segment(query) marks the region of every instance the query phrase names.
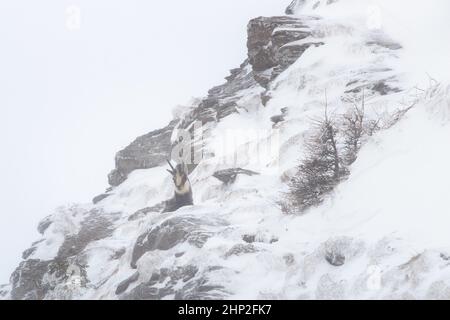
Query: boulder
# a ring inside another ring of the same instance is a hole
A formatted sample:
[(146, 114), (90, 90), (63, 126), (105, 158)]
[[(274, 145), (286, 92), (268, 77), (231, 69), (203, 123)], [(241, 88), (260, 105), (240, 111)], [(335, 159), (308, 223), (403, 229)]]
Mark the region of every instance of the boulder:
[(327, 240), (322, 246), (323, 254), (326, 261), (331, 265), (337, 267), (343, 266), (346, 262), (351, 260), (360, 255), (363, 250), (365, 244), (360, 241), (357, 241), (350, 237), (343, 236), (341, 237), (333, 237)]
[(211, 221), (206, 221), (195, 217), (187, 216), (176, 216), (167, 219), (158, 225), (154, 226), (139, 236), (136, 242), (132, 253), (131, 266), (133, 268), (137, 268), (136, 262), (148, 251), (161, 250), (169, 250), (181, 243), (186, 242), (196, 247), (201, 248), (212, 234), (205, 230), (204, 227), (210, 225)]
[(258, 87), (252, 73), (252, 69), (248, 60), (246, 60), (241, 64), (239, 68), (232, 69), (224, 84), (214, 87), (208, 91), (208, 95), (189, 113), (182, 119), (179, 127), (183, 129), (191, 128), (192, 122), (199, 122), (203, 125), (210, 123), (215, 123), (228, 116), (237, 112), (239, 107), (237, 103), (241, 96), (240, 91), (248, 89)]
[(213, 177), (217, 178), (217, 179), (226, 184), (234, 183), (238, 175), (249, 175), (247, 176), (259, 175), (259, 173), (252, 171), (240, 168), (232, 168), (228, 169), (217, 171), (213, 174)]
[(345, 261), (345, 256), (342, 254), (338, 252), (332, 251), (328, 251), (325, 256), (326, 261), (333, 266), (339, 267), (340, 266), (344, 265)]

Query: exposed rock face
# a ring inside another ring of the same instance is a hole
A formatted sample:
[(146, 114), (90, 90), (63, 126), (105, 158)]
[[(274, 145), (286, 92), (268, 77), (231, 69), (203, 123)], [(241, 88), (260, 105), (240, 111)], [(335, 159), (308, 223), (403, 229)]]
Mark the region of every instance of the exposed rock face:
[[(151, 300), (167, 298), (182, 299), (214, 299), (226, 297), (224, 287), (212, 280), (216, 272), (222, 273), (224, 267), (208, 265), (204, 259), (182, 264), (178, 263), (183, 260), (186, 249), (190, 247), (194, 248), (202, 248), (210, 237), (227, 229), (229, 223), (209, 213), (202, 216), (194, 216), (184, 213), (171, 213), (166, 217), (156, 217), (159, 221), (152, 224), (149, 230), (143, 233), (136, 242), (131, 255), (131, 267), (138, 270), (133, 274), (119, 283), (115, 292), (119, 299), (130, 300)], [(177, 262), (171, 267), (161, 267), (153, 262), (164, 256)], [(223, 277), (221, 273), (217, 278)]]
[(51, 217), (49, 216), (40, 221), (40, 222), (37, 229), (40, 234), (44, 234), (44, 233), (47, 229), (52, 223)]
[(248, 25), (248, 40), (247, 45), (248, 49), (249, 63), (252, 65), (254, 78), (260, 85), (266, 88), (270, 82), (293, 63), (312, 45), (318, 45), (321, 43), (306, 43), (296, 44), (295, 41), (301, 40), (311, 36), (311, 30), (308, 25), (307, 21), (316, 19), (308, 16), (299, 18), (287, 16), (280, 16), (278, 17), (261, 17), (251, 20)]
[(340, 266), (344, 265), (345, 261), (345, 256), (337, 252), (331, 251), (329, 252), (327, 252), (326, 257), (327, 262), (334, 266)]
[[(238, 68), (231, 70), (230, 75), (226, 78), (226, 82), (209, 90), (206, 98), (205, 98), (188, 113), (182, 119), (177, 126), (177, 129), (189, 130), (188, 131), (193, 139), (190, 143), (191, 151), (191, 161), (185, 161), (193, 163), (188, 165), (189, 173), (193, 171), (198, 163), (193, 159), (200, 154), (194, 152), (201, 152), (204, 159), (210, 156), (203, 148), (204, 140), (207, 140), (211, 131), (220, 120), (234, 113), (246, 112), (246, 105), (239, 101), (244, 97), (248, 99), (254, 97), (259, 100), (260, 94), (263, 90), (254, 78), (252, 67), (246, 59)], [(175, 142), (173, 147), (178, 146), (186, 148), (185, 142), (180, 140), (180, 136), (175, 138)], [(201, 127), (201, 131), (193, 132), (199, 124)], [(204, 139), (197, 139), (200, 135)]]
[(23, 299), (32, 300), (43, 299), (47, 290), (43, 283), (43, 278), (47, 271), (48, 271), (49, 261), (43, 261), (31, 259), (22, 262), (19, 266), (13, 273), (10, 280), (13, 286), (13, 290), (11, 292), (11, 299)]
[(135, 272), (134, 274), (125, 280), (120, 283), (117, 287), (116, 292), (115, 290), (116, 295), (119, 295), (126, 291), (130, 285), (132, 283), (138, 280), (139, 278), (139, 272)]
[(22, 258), (24, 259), (26, 259), (30, 256), (36, 251), (36, 247), (34, 246), (31, 247), (27, 249), (22, 253)]
[(305, 4), (306, 1), (304, 0), (293, 0), (290, 5), (286, 8), (285, 12), (287, 15), (291, 15), (295, 13), (301, 6)]
[(287, 114), (288, 110), (287, 108), (282, 108), (281, 110), (281, 114), (273, 116), (272, 116), (270, 120), (273, 122), (274, 126), (281, 122), (285, 121), (285, 118)]
[[(23, 258), (25, 259), (13, 273), (10, 280), (11, 286), (11, 298), (16, 299), (37, 300), (42, 299), (57, 286), (63, 284), (68, 277), (67, 273), (75, 264), (80, 272), (80, 277), (86, 277), (84, 267), (81, 263), (83, 259), (84, 250), (88, 244), (110, 236), (113, 230), (112, 225), (113, 215), (108, 215), (97, 208), (87, 212), (80, 211), (79, 214), (85, 216), (81, 222), (78, 232), (66, 235), (55, 257), (46, 261), (32, 258), (36, 248), (43, 240), (35, 242), (30, 249), (26, 250), (23, 254)], [(46, 218), (39, 224), (39, 228), (42, 233), (54, 222), (51, 216)], [(42, 225), (47, 225), (47, 228), (42, 228)], [(84, 283), (88, 282), (85, 278)]]
[(171, 141), (170, 141), (173, 130), (178, 121), (179, 120), (173, 120), (165, 128), (153, 131), (136, 139), (136, 140), (124, 149), (118, 152), (115, 160), (116, 164), (116, 168), (110, 173), (108, 177), (110, 185), (116, 186), (125, 181), (128, 176), (128, 174), (137, 169), (145, 169), (158, 166), (165, 162), (170, 157), (171, 145)]
[(185, 129), (189, 127), (194, 121), (198, 121), (204, 124), (210, 122), (216, 122), (233, 113), (236, 112), (239, 107), (237, 103), (242, 96), (240, 91), (256, 87), (258, 86), (252, 75), (252, 68), (247, 60), (237, 68), (230, 71), (231, 74), (226, 78), (226, 83), (215, 87), (208, 91), (208, 96), (200, 102), (198, 106), (189, 114), (183, 119), (179, 127)]
[(123, 295), (120, 299), (127, 300), (160, 300), (166, 297), (170, 297), (177, 300), (195, 300), (218, 299), (224, 296), (223, 288), (219, 285), (210, 284), (207, 275), (215, 270), (212, 268), (208, 268), (202, 272), (195, 266), (191, 265), (187, 265), (182, 267), (175, 267), (171, 269), (163, 268), (156, 271), (152, 274), (150, 280), (137, 286), (128, 293)]
[(160, 224), (155, 226), (140, 236), (137, 240), (132, 253), (131, 265), (132, 269), (137, 267), (136, 263), (147, 251), (162, 250), (168, 250), (181, 243), (186, 242), (196, 247), (201, 248), (210, 236), (210, 232), (203, 229), (212, 223), (190, 216), (176, 216), (166, 220)]
[(321, 7), (331, 5), (334, 3), (338, 2), (340, 0), (293, 0), (289, 6), (287, 7), (285, 12), (287, 15), (291, 15), (301, 13), (303, 8), (307, 7), (310, 9), (315, 10)]
[[(132, 143), (116, 155), (116, 167), (109, 175), (109, 182), (111, 186), (116, 186), (121, 184), (133, 170), (140, 169), (146, 169), (158, 166), (165, 162), (170, 156), (171, 151), (174, 146), (171, 142), (171, 139), (174, 129), (188, 129), (192, 134), (194, 127), (191, 125), (195, 122), (204, 125), (208, 123), (215, 123), (229, 115), (238, 111), (239, 107), (238, 102), (242, 97), (242, 91), (248, 89), (260, 87), (253, 77), (251, 65), (246, 60), (240, 67), (232, 70), (230, 76), (226, 77), (226, 83), (211, 89), (206, 97), (180, 120), (174, 120), (165, 128), (151, 132), (138, 138)], [(207, 131), (202, 134), (207, 135)], [(194, 169), (190, 167), (190, 171)]]
[(70, 235), (65, 238), (64, 242), (59, 249), (57, 259), (66, 259), (70, 257), (75, 256), (81, 253), (89, 243), (108, 237), (113, 232), (112, 223), (109, 219), (106, 218), (104, 213), (100, 210), (95, 209), (90, 212), (84, 221), (82, 221), (80, 231), (76, 234)]

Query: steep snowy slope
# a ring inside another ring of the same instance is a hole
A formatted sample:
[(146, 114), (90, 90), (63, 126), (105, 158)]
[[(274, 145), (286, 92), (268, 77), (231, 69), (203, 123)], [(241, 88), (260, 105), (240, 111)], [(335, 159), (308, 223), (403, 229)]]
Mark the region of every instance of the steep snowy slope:
[[(43, 237), (23, 254), (24, 260), (12, 275), (10, 284), (0, 288), (0, 295), (7, 299), (267, 299), (370, 299), (450, 298), (450, 235), (446, 231), (450, 218), (448, 209), (450, 144), (450, 88), (420, 73), (420, 68), (408, 70), (401, 61), (408, 49), (402, 38), (392, 36), (385, 30), (368, 26), (366, 16), (359, 11), (347, 12), (349, 3), (355, 8), (354, 1), (297, 1), (287, 9), (288, 16), (253, 19), (248, 26), (248, 59), (228, 77), (226, 84), (212, 89), (207, 97), (178, 112), (176, 118), (167, 127), (139, 138), (116, 156), (116, 167), (110, 176), (111, 189), (95, 199), (95, 204), (66, 206), (42, 221), (38, 228)], [(312, 120), (323, 115), (326, 103), (329, 113), (339, 117), (365, 97), (367, 115), (388, 124), (364, 144), (350, 170), (350, 177), (338, 186), (322, 205), (297, 216), (283, 214), (279, 206), (298, 162), (305, 154), (305, 143), (312, 130)], [(193, 142), (201, 145), (205, 156), (190, 174), (195, 204), (171, 213), (161, 213), (161, 202), (172, 196), (173, 184), (163, 162), (177, 144), (179, 129), (189, 129), (201, 121), (205, 140)], [(214, 177), (219, 170), (244, 168), (259, 174), (240, 174), (228, 184)]]

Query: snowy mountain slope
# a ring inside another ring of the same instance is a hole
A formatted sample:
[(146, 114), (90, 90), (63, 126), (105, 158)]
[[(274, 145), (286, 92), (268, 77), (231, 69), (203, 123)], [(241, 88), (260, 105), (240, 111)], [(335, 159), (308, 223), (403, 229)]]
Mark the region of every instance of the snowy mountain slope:
[[(368, 28), (365, 18), (358, 13), (342, 16), (350, 1), (321, 1), (317, 7), (306, 1), (294, 1), (289, 10), (296, 16), (258, 18), (249, 23), (249, 59), (233, 71), (226, 84), (212, 89), (208, 96), (177, 115), (177, 119), (165, 130), (150, 133), (119, 154), (113, 186), (97, 204), (73, 205), (60, 209), (40, 224), (41, 239), (24, 253), (24, 260), (12, 275), (10, 285), (0, 288), (0, 295), (7, 299), (267, 299), (406, 299), (419, 298), (450, 299), (450, 237), (446, 231), (450, 213), (447, 205), (450, 151), (450, 87), (421, 75), (427, 82), (425, 86), (418, 82), (418, 69), (406, 70), (402, 58), (408, 50), (407, 44), (383, 30)], [(325, 102), (330, 113), (337, 116), (353, 108), (353, 102), (359, 103), (364, 94), (368, 116), (392, 120), (397, 111), (411, 108), (397, 123), (376, 133), (362, 148), (350, 169), (350, 177), (340, 184), (321, 206), (311, 209), (302, 216), (284, 215), (278, 205), (299, 160), (305, 156), (305, 143), (312, 127), (312, 120), (323, 115)], [(195, 205), (170, 213), (161, 213), (161, 202), (172, 196), (173, 184), (165, 169), (164, 156), (177, 142), (177, 128), (191, 128), (196, 121), (203, 122), (203, 152), (207, 155), (190, 173)], [(254, 175), (238, 175), (233, 183), (225, 184), (213, 176), (219, 169), (244, 168), (259, 173)], [(274, 125), (272, 118), (281, 114), (283, 119)], [(327, 8), (335, 6), (331, 13)]]

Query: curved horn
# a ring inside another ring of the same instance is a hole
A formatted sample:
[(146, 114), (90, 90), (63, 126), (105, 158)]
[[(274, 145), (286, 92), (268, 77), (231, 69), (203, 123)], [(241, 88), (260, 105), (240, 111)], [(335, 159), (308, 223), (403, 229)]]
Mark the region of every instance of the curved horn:
[(167, 162), (172, 170), (175, 171), (175, 170), (170, 161), (168, 159)]
[(167, 162), (169, 165), (170, 166), (171, 170), (167, 169), (167, 171), (173, 175), (174, 175), (176, 171), (168, 159)]

